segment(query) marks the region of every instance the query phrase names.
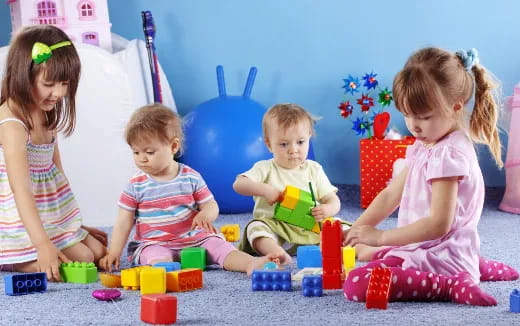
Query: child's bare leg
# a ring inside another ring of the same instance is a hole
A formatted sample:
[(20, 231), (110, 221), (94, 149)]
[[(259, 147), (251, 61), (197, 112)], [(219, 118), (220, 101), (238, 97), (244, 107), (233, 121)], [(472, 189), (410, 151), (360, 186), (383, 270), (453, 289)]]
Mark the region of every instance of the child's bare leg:
[(23, 263), (13, 264), (13, 271), (17, 272), (28, 273), (34, 273), (39, 272), (39, 266), (37, 260), (33, 261)]
[(375, 247), (362, 244), (359, 244), (355, 246), (356, 255), (358, 260), (361, 261), (372, 261), (373, 259), (373, 255), (382, 248), (380, 247)]
[(91, 235), (90, 234), (81, 242), (84, 244), (91, 250), (94, 256), (94, 262), (98, 262), (101, 258), (105, 256), (106, 252), (106, 247), (97, 239)]
[(259, 237), (253, 241), (252, 246), (257, 252), (263, 255), (273, 254), (279, 259), (281, 264), (285, 265), (286, 264), (291, 264), (292, 260), (291, 256), (280, 246), (272, 238), (266, 237)]
[(264, 256), (258, 257), (254, 257), (244, 252), (237, 250), (233, 250), (228, 254), (224, 260), (223, 264), (223, 268), (230, 271), (245, 272), (250, 276), (254, 270), (259, 269), (263, 269), (264, 264), (278, 258), (275, 254), (271, 254)]
[(82, 242), (78, 243), (65, 249), (61, 250), (64, 255), (69, 259), (72, 261), (85, 262), (94, 262), (94, 254), (92, 250), (86, 245)]

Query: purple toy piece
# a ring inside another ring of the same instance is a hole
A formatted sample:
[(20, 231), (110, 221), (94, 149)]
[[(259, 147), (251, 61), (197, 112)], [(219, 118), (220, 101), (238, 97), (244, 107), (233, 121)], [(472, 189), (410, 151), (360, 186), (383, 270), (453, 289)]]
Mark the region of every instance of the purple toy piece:
[(120, 297), (121, 296), (121, 292), (119, 290), (115, 289), (97, 289), (99, 290), (95, 290), (92, 292), (92, 296), (97, 299), (103, 301), (108, 301), (116, 299)]

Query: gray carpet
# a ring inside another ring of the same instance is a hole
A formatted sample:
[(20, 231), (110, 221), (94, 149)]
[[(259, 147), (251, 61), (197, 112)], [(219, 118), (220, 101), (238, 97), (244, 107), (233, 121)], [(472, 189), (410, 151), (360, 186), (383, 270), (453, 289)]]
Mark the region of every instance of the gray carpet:
[[(299, 283), (294, 282), (294, 292), (252, 292), (250, 279), (244, 274), (228, 272), (217, 269), (210, 269), (204, 273), (204, 287), (200, 290), (176, 294), (179, 303), (177, 325), (184, 325), (335, 325), (447, 325), (476, 324), (491, 325), (520, 325), (520, 314), (509, 313), (509, 296), (513, 288), (520, 288), (520, 281), (508, 282), (482, 282), (482, 288), (498, 300), (498, 306), (489, 308), (467, 306), (449, 303), (390, 303), (387, 310), (366, 310), (364, 304), (345, 301), (341, 290), (328, 290), (322, 298), (308, 298), (301, 295)], [(92, 290), (103, 287), (99, 282), (87, 285), (52, 283), (46, 293), (18, 296), (4, 296), (3, 272), (0, 284), (0, 325), (140, 325), (140, 296), (138, 291), (123, 291), (122, 297), (116, 304), (98, 301), (91, 297)], [(520, 270), (519, 240), (520, 216), (496, 211), (503, 192), (503, 188), (488, 188), (484, 213), (479, 227), (482, 243), (482, 254), (486, 257), (506, 262)], [(339, 193), (343, 203), (340, 217), (353, 221), (360, 213), (359, 202), (359, 186), (342, 186)], [(242, 226), (250, 218), (250, 214), (222, 215), (216, 225), (238, 223)], [(389, 218), (381, 227), (386, 228), (395, 226), (396, 218)]]

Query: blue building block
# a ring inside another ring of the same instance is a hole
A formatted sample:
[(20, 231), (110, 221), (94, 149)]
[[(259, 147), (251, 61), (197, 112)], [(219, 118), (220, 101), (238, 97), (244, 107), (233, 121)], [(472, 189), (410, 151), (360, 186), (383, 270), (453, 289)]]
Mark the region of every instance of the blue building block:
[(166, 269), (166, 272), (169, 272), (179, 270), (181, 269), (181, 264), (178, 262), (161, 262), (153, 265), (153, 267), (161, 267)]
[(290, 271), (284, 270), (254, 270), (252, 276), (252, 291), (292, 291), (292, 284), (291, 275)]
[(314, 245), (307, 245), (305, 246), (299, 246), (297, 249), (297, 268), (302, 269), (308, 267), (322, 267), (322, 257), (321, 252), (319, 247)]
[(47, 279), (45, 273), (27, 273), (23, 274), (8, 275), (4, 276), (5, 292), (6, 295), (21, 295), (35, 293), (39, 292), (41, 293), (46, 291), (47, 287)]
[(302, 284), (302, 292), (303, 296), (308, 297), (319, 297), (323, 296), (322, 276), (320, 275), (306, 275), (303, 277)]
[(520, 313), (520, 290), (518, 289), (514, 289), (511, 294), (510, 297), (510, 312)]

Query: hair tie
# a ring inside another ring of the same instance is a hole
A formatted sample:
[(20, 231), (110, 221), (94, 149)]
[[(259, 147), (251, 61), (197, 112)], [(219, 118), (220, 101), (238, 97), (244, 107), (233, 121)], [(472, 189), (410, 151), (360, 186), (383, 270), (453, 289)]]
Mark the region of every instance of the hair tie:
[(32, 59), (36, 64), (40, 64), (47, 61), (52, 55), (52, 51), (58, 48), (71, 45), (73, 44), (69, 41), (63, 41), (50, 46), (40, 42), (35, 42), (32, 49)]
[(466, 51), (467, 50), (460, 50), (456, 52), (456, 54), (462, 61), (465, 71), (469, 71), (473, 68), (472, 67), (479, 63), (478, 52), (475, 48), (470, 49)]

